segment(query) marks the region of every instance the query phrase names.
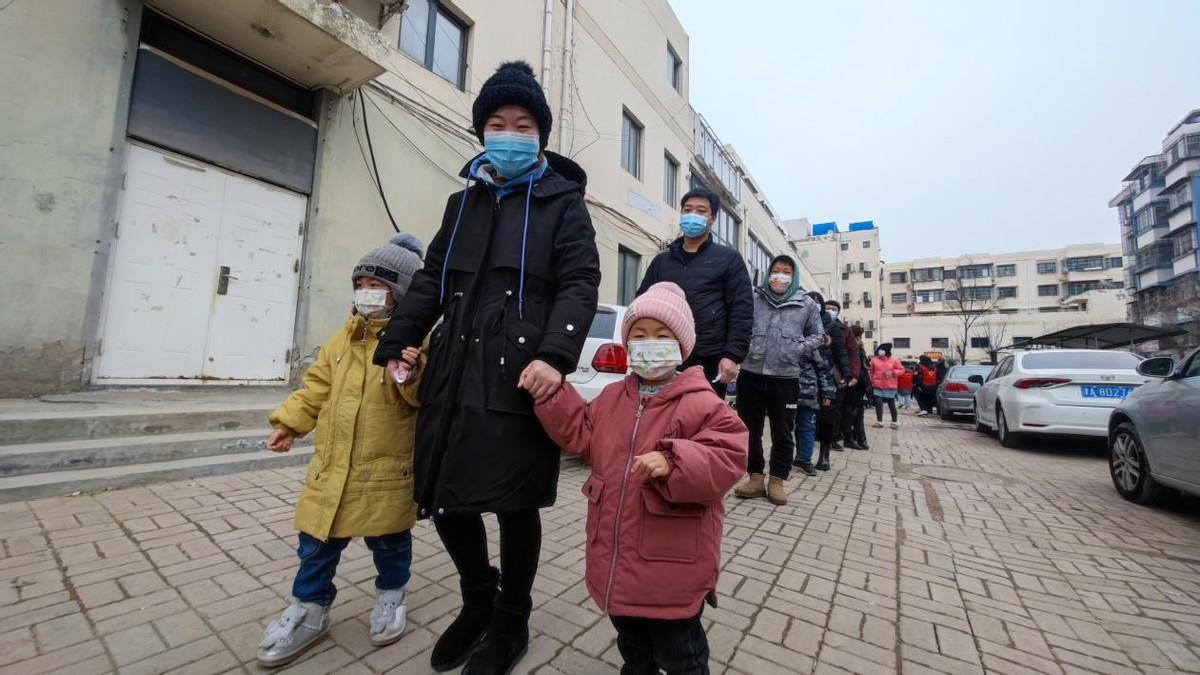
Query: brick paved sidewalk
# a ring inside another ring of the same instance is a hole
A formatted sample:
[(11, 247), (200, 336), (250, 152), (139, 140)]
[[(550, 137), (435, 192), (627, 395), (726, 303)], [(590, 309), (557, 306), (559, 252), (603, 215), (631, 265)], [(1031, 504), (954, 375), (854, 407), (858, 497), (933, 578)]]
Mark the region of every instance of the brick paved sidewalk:
[[(1012, 451), (962, 425), (905, 416), (900, 432), (872, 429), (872, 451), (835, 453), (831, 474), (789, 481), (792, 504), (776, 510), (764, 501), (730, 503), (719, 609), (705, 612), (715, 672), (786, 672), (1103, 673), (1200, 671), (1200, 514), (1193, 499), (1149, 510), (1126, 503), (1113, 491), (1100, 449), (1073, 450), (1065, 442)], [(76, 497), (0, 505), (0, 673), (80, 672), (255, 672), (254, 651), (264, 625), (286, 607), (294, 566), (292, 509), (303, 468), (242, 474)], [(422, 523), (416, 532), (410, 632), (398, 644), (376, 651), (366, 639), (366, 619), (373, 602), (373, 568), (367, 550), (357, 542), (347, 550), (339, 575), (332, 636), (286, 672), (428, 672), (428, 653), (436, 634), (450, 621), (459, 601), (452, 567), (430, 527)], [(545, 544), (531, 623), (535, 636), (520, 672), (613, 673), (619, 662), (610, 625), (594, 607), (582, 586), (584, 501), (578, 492), (587, 470), (575, 464), (564, 466), (558, 507), (545, 511)]]

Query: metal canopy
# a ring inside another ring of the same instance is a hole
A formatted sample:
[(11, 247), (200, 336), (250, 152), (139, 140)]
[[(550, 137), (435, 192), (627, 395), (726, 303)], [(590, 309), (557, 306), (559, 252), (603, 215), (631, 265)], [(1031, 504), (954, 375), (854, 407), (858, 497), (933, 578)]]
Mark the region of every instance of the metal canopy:
[(1166, 328), (1130, 323), (1105, 323), (1071, 327), (1026, 340), (1014, 343), (1003, 349), (1024, 348), (1039, 346), (1043, 347), (1104, 349), (1129, 348), (1147, 341), (1185, 334), (1185, 330), (1178, 328)]

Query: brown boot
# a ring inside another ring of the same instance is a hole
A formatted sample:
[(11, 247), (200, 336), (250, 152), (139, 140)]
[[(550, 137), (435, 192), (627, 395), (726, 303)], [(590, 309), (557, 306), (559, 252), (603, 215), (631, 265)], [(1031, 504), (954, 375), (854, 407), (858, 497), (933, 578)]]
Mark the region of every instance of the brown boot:
[(788, 500), (783, 488), (783, 479), (773, 476), (769, 478), (767, 489), (767, 497), (770, 502), (777, 506), (781, 506), (786, 505)]
[(735, 488), (734, 493), (737, 497), (745, 499), (764, 497), (767, 493), (764, 483), (764, 478), (763, 474), (750, 474), (745, 482), (741, 485)]

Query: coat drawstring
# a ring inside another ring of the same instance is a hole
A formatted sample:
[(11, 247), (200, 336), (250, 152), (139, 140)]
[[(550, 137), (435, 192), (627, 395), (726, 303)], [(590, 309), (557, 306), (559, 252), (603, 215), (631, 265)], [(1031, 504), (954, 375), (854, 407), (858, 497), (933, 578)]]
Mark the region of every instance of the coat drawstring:
[(447, 246), (446, 254), (443, 260), (440, 286), (439, 303), (444, 305), (445, 301), (445, 294), (448, 265), (456, 236), (461, 220), (470, 187), (470, 176), (468, 171), (468, 176), (466, 180), (455, 222)]
[[(535, 178), (535, 173), (530, 173), (528, 181), (523, 224), (519, 283), (518, 294), (518, 316), (523, 319), (523, 304), (526, 270), (527, 248), (527, 240), (532, 190)], [(462, 196), (454, 225), (452, 229), (445, 256), (443, 260), (440, 286), (439, 303), (444, 305), (448, 265), (456, 236), (461, 221), (468, 192), (471, 186), (469, 176), (468, 178)]]
[(523, 319), (523, 298), (525, 281), (526, 265), (526, 250), (529, 221), (530, 203), (534, 179), (534, 174), (530, 173), (525, 204), (524, 224), (523, 226), (519, 284), (518, 295), (518, 314), (519, 318)]

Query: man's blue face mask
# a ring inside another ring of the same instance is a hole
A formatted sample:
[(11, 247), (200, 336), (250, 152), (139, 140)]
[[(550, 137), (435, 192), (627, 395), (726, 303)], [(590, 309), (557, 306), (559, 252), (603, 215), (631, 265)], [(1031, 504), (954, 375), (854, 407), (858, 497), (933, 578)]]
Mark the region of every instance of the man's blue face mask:
[(683, 234), (690, 238), (694, 238), (702, 236), (708, 228), (708, 219), (704, 216), (697, 214), (683, 214), (680, 219), (680, 229)]
[(498, 174), (508, 179), (517, 177), (529, 170), (536, 164), (540, 150), (540, 139), (538, 135), (506, 131), (489, 131), (484, 133), (484, 143), (487, 161), (491, 164)]

